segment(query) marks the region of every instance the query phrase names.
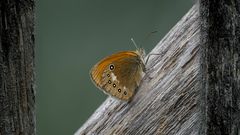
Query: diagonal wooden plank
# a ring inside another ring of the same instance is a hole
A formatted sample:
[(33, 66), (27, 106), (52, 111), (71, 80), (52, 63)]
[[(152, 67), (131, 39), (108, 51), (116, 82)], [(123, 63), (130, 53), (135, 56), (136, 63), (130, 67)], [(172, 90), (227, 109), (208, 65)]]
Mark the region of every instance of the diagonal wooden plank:
[(87, 121), (74, 135), (98, 135), (127, 134), (131, 135), (138, 134), (150, 135), (159, 134), (169, 135), (176, 134), (186, 135), (193, 134), (198, 134), (199, 126), (200, 126), (199, 119), (200, 112), (197, 103), (199, 100), (199, 92), (200, 88), (199, 83), (199, 69), (200, 71), (199, 58), (200, 30), (198, 4), (197, 4), (190, 9), (190, 10), (170, 31), (156, 46), (150, 53), (158, 53), (162, 55), (151, 56), (147, 65), (146, 64), (147, 71), (136, 94), (131, 102), (126, 103), (126, 102), (119, 101), (110, 97), (97, 109)]

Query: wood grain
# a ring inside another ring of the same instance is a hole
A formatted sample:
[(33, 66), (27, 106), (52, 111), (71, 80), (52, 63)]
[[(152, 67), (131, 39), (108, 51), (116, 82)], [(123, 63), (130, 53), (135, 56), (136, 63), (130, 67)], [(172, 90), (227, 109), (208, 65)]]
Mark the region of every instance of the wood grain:
[(160, 55), (154, 55), (150, 57), (147, 66), (146, 64), (147, 71), (133, 100), (127, 103), (109, 97), (92, 115), (87, 121), (74, 135), (110, 135), (114, 134), (119, 135), (133, 135), (137, 134), (146, 135), (152, 135), (156, 134), (169, 135), (177, 134), (182, 135), (197, 134), (200, 125), (199, 120), (199, 108), (197, 103), (199, 99), (199, 71), (200, 67), (199, 62), (199, 34), (200, 30), (198, 6), (195, 5), (171, 30), (156, 46), (149, 54), (162, 54)]
[(34, 20), (35, 0), (23, 0), (19, 1), (13, 0), (0, 0), (0, 135), (36, 135), (35, 102), (35, 90), (34, 85), (35, 81), (34, 72), (35, 65), (34, 63), (35, 53), (34, 46), (35, 48), (34, 29)]
[(201, 49), (201, 58), (200, 62), (201, 68), (200, 74), (201, 78), (202, 95), (201, 98), (201, 118), (203, 122), (201, 128), (201, 134), (206, 135), (240, 135), (240, 0), (234, 0), (231, 1), (227, 0), (201, 0), (200, 3), (201, 37), (200, 35)]

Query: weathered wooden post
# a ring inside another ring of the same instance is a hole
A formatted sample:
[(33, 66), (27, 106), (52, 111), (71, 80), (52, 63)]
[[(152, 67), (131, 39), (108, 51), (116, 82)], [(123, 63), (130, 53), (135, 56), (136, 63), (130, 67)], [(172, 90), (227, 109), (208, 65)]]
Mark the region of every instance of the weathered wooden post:
[(201, 90), (202, 94), (201, 101), (202, 117), (201, 117), (203, 121), (202, 125), (201, 134), (208, 135), (240, 135), (240, 0), (201, 0), (200, 3), (201, 38), (201, 62), (200, 60), (201, 68), (200, 72), (201, 78)]
[(0, 135), (36, 135), (35, 122), (35, 98), (34, 79), (34, 36), (34, 0), (1, 0), (0, 3)]

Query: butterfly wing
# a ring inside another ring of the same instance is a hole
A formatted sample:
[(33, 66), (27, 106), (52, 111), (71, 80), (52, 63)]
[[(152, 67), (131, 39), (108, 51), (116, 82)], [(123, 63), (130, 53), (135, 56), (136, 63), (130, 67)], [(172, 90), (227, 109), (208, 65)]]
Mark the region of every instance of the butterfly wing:
[(140, 56), (137, 52), (133, 51), (123, 51), (125, 52), (120, 52), (107, 57), (102, 60), (93, 67), (90, 73), (90, 75), (92, 79), (96, 86), (103, 90), (106, 93), (119, 99), (124, 100), (128, 100), (134, 95), (136, 87), (138, 86), (142, 78), (143, 71), (144, 69), (144, 65)]

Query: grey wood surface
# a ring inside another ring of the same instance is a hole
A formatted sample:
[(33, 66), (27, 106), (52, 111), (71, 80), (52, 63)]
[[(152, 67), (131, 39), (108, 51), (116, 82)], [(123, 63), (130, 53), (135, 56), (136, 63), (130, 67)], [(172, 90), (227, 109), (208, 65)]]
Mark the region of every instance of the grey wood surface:
[(32, 135), (36, 134), (35, 121), (35, 104), (34, 73), (34, 17), (34, 9), (35, 5), (33, 0), (0, 0), (0, 135)]
[(153, 135), (157, 134), (168, 135), (190, 135), (198, 134), (200, 123), (199, 121), (200, 111), (198, 104), (200, 95), (199, 92), (200, 87), (199, 78), (200, 65), (199, 63), (200, 55), (199, 51), (200, 41), (200, 35), (199, 12), (198, 7), (196, 4), (170, 31), (156, 46), (149, 54), (157, 53), (162, 55), (155, 55), (151, 56), (146, 66), (147, 71), (139, 87), (137, 92), (132, 101), (128, 102), (119, 101), (110, 97), (98, 108), (86, 122), (74, 135), (110, 135), (114, 134), (119, 135)]

